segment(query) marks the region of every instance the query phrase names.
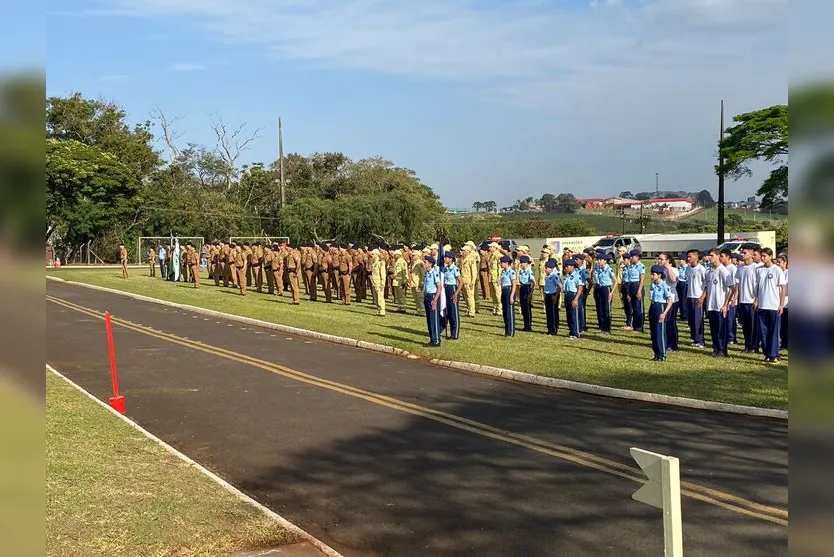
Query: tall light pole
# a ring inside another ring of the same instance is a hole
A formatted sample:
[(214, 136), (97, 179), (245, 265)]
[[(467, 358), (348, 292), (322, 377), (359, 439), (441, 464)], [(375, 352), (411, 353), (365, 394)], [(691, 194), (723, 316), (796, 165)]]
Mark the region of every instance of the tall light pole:
[(718, 195), (717, 206), (718, 204), (717, 241), (718, 245), (724, 244), (725, 238), (725, 217), (724, 164), (724, 160), (722, 151), (724, 131), (724, 101), (721, 99), (720, 112), (720, 130), (719, 139), (718, 172)]
[(656, 197), (659, 197), (659, 173), (657, 172), (655, 173), (656, 181)]

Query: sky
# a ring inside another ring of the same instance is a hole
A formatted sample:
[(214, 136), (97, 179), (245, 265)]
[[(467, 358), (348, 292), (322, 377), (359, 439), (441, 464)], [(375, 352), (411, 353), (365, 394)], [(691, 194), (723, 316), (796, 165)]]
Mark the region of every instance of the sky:
[[(695, 191), (708, 188), (716, 196), (715, 160), (720, 100), (724, 100), (728, 125), (735, 114), (788, 102), (788, 0), (236, 0), (53, 0), (46, 5), (47, 95), (68, 95), (78, 91), (87, 97), (111, 99), (124, 107), (131, 121), (145, 121), (156, 106), (177, 123), (181, 143), (216, 144), (210, 121), (219, 117), (232, 128), (242, 124), (261, 135), (241, 157), (242, 162), (273, 161), (278, 154), (277, 119), (282, 117), (285, 153), (341, 151), (355, 160), (378, 155), (417, 172), (447, 207), (470, 207), (475, 200), (494, 200), (501, 206), (528, 196), (567, 192), (583, 198), (654, 189), (657, 172), (661, 189)], [(743, 199), (754, 193), (768, 169), (757, 165), (753, 178), (727, 182), (727, 200)]]

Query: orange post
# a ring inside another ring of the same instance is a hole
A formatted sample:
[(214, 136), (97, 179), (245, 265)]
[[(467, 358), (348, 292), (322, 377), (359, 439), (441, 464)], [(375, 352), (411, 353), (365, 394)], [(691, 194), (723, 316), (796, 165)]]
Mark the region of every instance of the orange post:
[(106, 328), (109, 351), (111, 374), (114, 396), (109, 399), (110, 406), (122, 414), (125, 415), (125, 404), (124, 397), (119, 395), (117, 372), (115, 357), (114, 345), (112, 331), (111, 315), (109, 311), (105, 311), (105, 316)]

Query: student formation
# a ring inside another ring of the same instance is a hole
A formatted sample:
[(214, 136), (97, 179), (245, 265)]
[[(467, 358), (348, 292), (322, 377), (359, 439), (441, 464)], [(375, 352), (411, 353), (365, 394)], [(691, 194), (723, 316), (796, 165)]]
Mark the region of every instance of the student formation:
[[(299, 245), (217, 241), (197, 249), (189, 243), (182, 247), (180, 280), (199, 286), (200, 269), (205, 267), (216, 286), (237, 288), (244, 297), (250, 289), (281, 297), (286, 290), (295, 304), (301, 304), (302, 288), (308, 300), (348, 305), (370, 299), (383, 318), (392, 300), (397, 313), (413, 312), (425, 317), (429, 340), (426, 346), (439, 346), (444, 332), (451, 341), (460, 337), (462, 307), (470, 318), (486, 307), (504, 320), (504, 335), (533, 331), (533, 299), (541, 300), (546, 335), (559, 335), (562, 312), (568, 340), (578, 340), (591, 328), (586, 319), (588, 298), (592, 298), (596, 311), (596, 327), (603, 334), (611, 334), (613, 298), (620, 297), (626, 330), (639, 335), (648, 327), (655, 361), (663, 361), (679, 347), (678, 320), (687, 325), (692, 348), (705, 348), (705, 327), (709, 327), (713, 358), (729, 357), (728, 346), (743, 343), (742, 353), (760, 353), (765, 363), (777, 363), (788, 343), (788, 256), (754, 244), (743, 244), (738, 252), (711, 250), (706, 254), (691, 249), (675, 258), (662, 252), (648, 268), (639, 251), (614, 253), (595, 252), (591, 247), (578, 254), (566, 248), (561, 254), (545, 244), (538, 258), (532, 259), (528, 245), (519, 247), (516, 258), (495, 241), (480, 249), (471, 240), (454, 252), (450, 245), (368, 246), (324, 243)], [(158, 264), (162, 279), (173, 280), (171, 246), (158, 246), (146, 252), (152, 277)], [(516, 325), (517, 310), (521, 316), (520, 328)]]

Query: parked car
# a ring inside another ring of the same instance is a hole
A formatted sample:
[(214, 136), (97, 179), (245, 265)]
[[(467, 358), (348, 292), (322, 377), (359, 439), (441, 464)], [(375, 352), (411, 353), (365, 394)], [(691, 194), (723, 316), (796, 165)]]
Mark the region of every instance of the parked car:
[(741, 251), (741, 246), (748, 244), (750, 244), (761, 247), (760, 243), (754, 240), (738, 239), (734, 239), (717, 246), (718, 251), (722, 251), (725, 249), (729, 249), (732, 253), (737, 253)]
[(617, 254), (622, 246), (627, 253), (633, 249), (637, 249), (642, 251), (639, 241), (634, 236), (608, 236), (601, 239), (592, 245), (594, 249), (600, 252), (605, 253)]

